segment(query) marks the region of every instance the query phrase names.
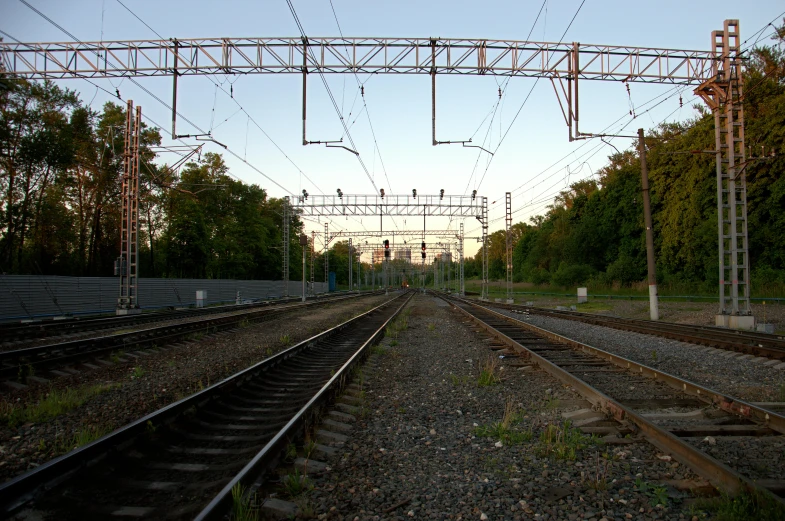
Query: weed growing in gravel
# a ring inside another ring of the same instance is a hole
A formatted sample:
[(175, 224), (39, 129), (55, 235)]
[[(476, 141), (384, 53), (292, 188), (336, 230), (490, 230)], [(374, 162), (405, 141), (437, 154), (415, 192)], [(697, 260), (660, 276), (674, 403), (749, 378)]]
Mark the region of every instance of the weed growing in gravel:
[(31, 364), (27, 364), (23, 366), (21, 364), (18, 368), (17, 381), (24, 383), (27, 378), (35, 375), (35, 369)]
[(666, 506), (668, 505), (668, 499), (667, 488), (664, 486), (652, 485), (644, 481), (640, 478), (636, 478), (635, 484), (635, 488), (640, 492), (647, 495), (650, 499), (651, 506), (655, 506), (659, 504)]
[(579, 429), (571, 427), (569, 421), (561, 425), (555, 424), (549, 424), (541, 434), (539, 451), (542, 456), (551, 456), (556, 459), (569, 460), (575, 460), (578, 451), (601, 442), (595, 436), (589, 437), (584, 435)]
[(700, 499), (693, 504), (690, 513), (694, 515), (709, 513), (716, 521), (744, 521), (753, 519), (759, 521), (772, 521), (785, 519), (785, 507), (768, 493), (758, 492), (749, 493), (745, 492), (735, 497), (731, 497), (725, 494), (715, 498)]
[(459, 376), (454, 374), (450, 374), (450, 380), (453, 385), (457, 385), (466, 384), (470, 381), (470, 377), (467, 375)]
[(785, 384), (780, 384), (779, 386), (778, 399), (777, 401), (781, 402), (785, 402)]
[(297, 457), (297, 448), (295, 444), (292, 443), (287, 446), (285, 454), (285, 459), (289, 461), (294, 461)]
[(132, 379), (140, 379), (145, 373), (144, 369), (138, 366), (133, 368), (132, 373)]
[(283, 335), (282, 335), (279, 340), (282, 345), (286, 346), (290, 345), (291, 341), (291, 339), (289, 335), (287, 334)]
[(475, 436), (484, 437), (490, 437), (502, 442), (505, 445), (514, 445), (533, 440), (533, 431), (532, 426), (525, 430), (516, 428), (521, 422), (523, 418), (514, 401), (510, 396), (505, 402), (505, 408), (502, 420), (488, 426), (484, 425), (476, 427), (474, 431)]
[(435, 324), (433, 323), (428, 323), (427, 325), (427, 329), (430, 331), (435, 331)]
[(315, 519), (316, 515), (314, 507), (310, 500), (306, 498), (300, 498), (295, 502), (298, 510), (298, 518), (305, 519)]
[(560, 405), (560, 401), (557, 397), (553, 396), (549, 396), (546, 400), (544, 407), (547, 410), (553, 410), (557, 409)]
[(39, 395), (37, 403), (26, 406), (21, 406), (11, 402), (1, 402), (0, 407), (0, 419), (12, 428), (22, 423), (36, 423), (49, 420), (80, 406), (88, 400), (93, 397), (120, 386), (114, 384), (89, 386), (75, 389), (68, 388), (64, 390), (50, 389), (48, 393)]
[(152, 422), (153, 421), (148, 420), (146, 424), (146, 432), (149, 434), (153, 434), (156, 432), (157, 428)]
[(651, 357), (653, 362), (656, 362), (658, 359), (658, 355), (656, 350), (652, 350)]
[(299, 496), (304, 492), (311, 488), (311, 483), (309, 479), (306, 475), (300, 473), (299, 470), (295, 470), (294, 474), (288, 474), (282, 477), (281, 482), (285, 492), (288, 496), (293, 498)]
[(109, 426), (91, 426), (77, 431), (71, 438), (60, 437), (56, 437), (54, 449), (57, 454), (63, 454), (89, 443), (100, 438), (112, 430)]
[(390, 346), (393, 347), (397, 346), (398, 344), (397, 340), (393, 340), (390, 342)]
[(378, 355), (384, 355), (388, 352), (380, 345), (375, 345), (371, 347), (370, 352), (371, 354)]
[(408, 328), (408, 318), (411, 312), (411, 310), (407, 308), (400, 313), (396, 319), (388, 324), (385, 330), (385, 335), (394, 339), (394, 343), (399, 336), (400, 332)]
[(167, 365), (170, 369), (171, 368), (175, 367), (176, 364), (175, 361), (171, 360), (167, 363)]
[(601, 460), (599, 450), (596, 455), (596, 460), (595, 475), (587, 484), (588, 487), (597, 491), (603, 491), (608, 488), (607, 477), (610, 466), (610, 461), (608, 460), (607, 453), (602, 455), (602, 462)]
[(316, 447), (316, 443), (312, 440), (309, 441), (303, 445), (303, 449), (304, 455), (306, 459), (311, 459), (311, 457), (314, 452)]
[(238, 483), (232, 489), (233, 511), (232, 519), (235, 521), (259, 521), (260, 513), (256, 505), (256, 494), (252, 497), (246, 497), (245, 492), (245, 487)]
[(477, 382), (480, 387), (496, 385), (502, 381), (498, 374), (500, 370), (500, 364), (498, 359), (494, 356), (490, 356), (479, 362), (479, 370), (480, 374)]

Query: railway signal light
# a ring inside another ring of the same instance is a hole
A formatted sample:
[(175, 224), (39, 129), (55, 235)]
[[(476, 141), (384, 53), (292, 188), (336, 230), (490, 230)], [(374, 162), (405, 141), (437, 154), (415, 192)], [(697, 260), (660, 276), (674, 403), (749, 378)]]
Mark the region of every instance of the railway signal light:
[(424, 251), (421, 252), (422, 259), (425, 259), (426, 257), (426, 252)]
[(385, 194), (385, 190), (383, 188), (381, 189), (380, 190), (380, 197), (383, 198), (384, 198)]
[(423, 251), (423, 253), (426, 249), (426, 244), (423, 240), (421, 244), (421, 248)]
[(445, 190), (443, 189), (441, 189), (440, 192), (440, 200), (442, 200), (443, 199)]
[(384, 242), (384, 248), (385, 248), (384, 252), (385, 258), (389, 258), (390, 256), (389, 244), (389, 240), (385, 239)]

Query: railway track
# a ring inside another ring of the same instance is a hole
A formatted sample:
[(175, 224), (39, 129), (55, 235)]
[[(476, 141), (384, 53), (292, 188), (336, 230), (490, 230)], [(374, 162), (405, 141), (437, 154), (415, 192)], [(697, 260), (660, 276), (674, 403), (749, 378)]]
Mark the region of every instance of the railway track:
[[(90, 318), (74, 318), (63, 320), (30, 323), (24, 324), (15, 323), (9, 324), (0, 324), (0, 350), (21, 348), (24, 343), (56, 336), (61, 337), (92, 331), (98, 331), (110, 329), (120, 329), (158, 322), (186, 319), (196, 317), (271, 307), (286, 304), (300, 302), (300, 297), (292, 297), (240, 305), (224, 305), (201, 308), (154, 312), (135, 315), (94, 317)], [(344, 293), (328, 296), (315, 296), (307, 297), (307, 301), (319, 301), (345, 297)]]
[(309, 339), (201, 391), (138, 420), (104, 437), (45, 464), (0, 486), (0, 510), (4, 515), (33, 516), (40, 515), (55, 519), (105, 519), (109, 517), (124, 517), (151, 519), (223, 519), (230, 511), (233, 486), (258, 484), (265, 472), (275, 465), (288, 444), (300, 438), (322, 409), (348, 383), (352, 369), (363, 360), (369, 346), (382, 337), (386, 326), (411, 299), (411, 293), (400, 295), (373, 309)]
[[(508, 348), (507, 354), (526, 358), (579, 392), (599, 411), (587, 410), (579, 411), (572, 416), (584, 432), (611, 436), (637, 433), (717, 487), (733, 495), (743, 491), (768, 491), (785, 508), (785, 417), (769, 410), (723, 395), (712, 390), (520, 321), (472, 302), (442, 296), (468, 318), (499, 341), (498, 349)], [(737, 447), (747, 447), (741, 454)]]
[(686, 342), (740, 352), (760, 357), (765, 357), (785, 361), (785, 337), (781, 335), (735, 330), (717, 327), (661, 322), (600, 315), (573, 311), (556, 310), (527, 306), (502, 303), (478, 303), (478, 304), (502, 309), (582, 322), (617, 329), (659, 336)]
[(0, 352), (0, 378), (10, 382), (20, 382), (57, 367), (65, 367), (80, 362), (93, 361), (96, 366), (106, 363), (105, 357), (122, 352), (136, 357), (133, 353), (160, 346), (246, 326), (252, 323), (269, 320), (299, 309), (316, 307), (357, 298), (368, 294), (356, 294), (322, 300), (300, 302), (247, 310), (217, 317), (209, 316), (197, 321), (181, 322), (116, 334), (111, 334), (95, 337), (75, 339), (57, 343)]

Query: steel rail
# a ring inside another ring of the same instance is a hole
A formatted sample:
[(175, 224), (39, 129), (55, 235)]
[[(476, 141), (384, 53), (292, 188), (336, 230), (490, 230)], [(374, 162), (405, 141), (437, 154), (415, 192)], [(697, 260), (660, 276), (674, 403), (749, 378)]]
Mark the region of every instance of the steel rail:
[(320, 306), (357, 298), (357, 294), (332, 299), (288, 304), (251, 310), (220, 317), (208, 317), (201, 320), (153, 327), (125, 333), (65, 341), (65, 342), (0, 352), (0, 377), (15, 377), (21, 368), (29, 367), (36, 369), (71, 363), (105, 353), (150, 347), (183, 339), (190, 335), (205, 332), (214, 333), (227, 330), (241, 324), (262, 321), (277, 317), (285, 313), (315, 306)]
[(611, 328), (660, 336), (690, 343), (704, 345), (776, 359), (785, 360), (785, 338), (781, 335), (734, 330), (712, 326), (705, 326), (652, 321), (619, 317), (609, 317), (583, 312), (547, 309), (530, 306), (487, 302), (480, 305), (518, 311), (568, 320), (578, 321)]
[(720, 461), (681, 440), (673, 434), (661, 428), (616, 400), (595, 388), (573, 374), (526, 347), (473, 313), (465, 307), (473, 307), (524, 330), (604, 359), (621, 368), (662, 382), (673, 388), (707, 403), (712, 403), (727, 412), (757, 421), (780, 433), (785, 433), (785, 417), (743, 401), (722, 394), (718, 392), (591, 346), (576, 341), (489, 309), (474, 302), (438, 295), (483, 329), (516, 351), (525, 354), (535, 364), (562, 382), (572, 387), (587, 400), (618, 421), (627, 421), (634, 425), (645, 438), (660, 450), (672, 454), (674, 458), (717, 487), (733, 495), (745, 491), (765, 492), (785, 506), (785, 500), (738, 473)]
[[(408, 297), (393, 312), (380, 317), (386, 307), (407, 296), (405, 293), (291, 347), (194, 394), (147, 415), (99, 439), (52, 460), (26, 473), (0, 485), (0, 512), (8, 515), (37, 500), (67, 480), (70, 484), (79, 482), (72, 479), (82, 470), (93, 467), (112, 454), (128, 453), (142, 434), (149, 433), (149, 425), (170, 426), (187, 412), (205, 410), (236, 391), (251, 387), (264, 375), (264, 382), (276, 376), (276, 368), (280, 369), (284, 363), (313, 352), (316, 347), (337, 338), (357, 336), (357, 329), (372, 324), (372, 333), (362, 337), (357, 348), (345, 359), (326, 382), (263, 447), (199, 514), (200, 519), (214, 519), (226, 516), (228, 503), (231, 499), (231, 488), (237, 483), (247, 484), (260, 478), (260, 474), (279, 457), (281, 451), (294, 439), (299, 437), (325, 404), (347, 384), (351, 371), (368, 352), (367, 348), (382, 336), (389, 322), (393, 320), (415, 294), (409, 291)], [(285, 373), (278, 378), (289, 379)]]
[[(188, 318), (199, 316), (274, 306), (294, 302), (300, 302), (300, 296), (280, 299), (270, 299), (249, 304), (233, 304), (169, 311), (158, 311), (136, 315), (116, 316), (106, 316), (32, 322), (27, 324), (9, 323), (0, 324), (0, 346), (27, 340), (35, 340), (55, 335), (60, 336), (75, 333), (113, 328), (121, 328), (139, 324)], [(308, 296), (307, 300), (320, 300), (344, 297), (344, 293), (327, 296)]]

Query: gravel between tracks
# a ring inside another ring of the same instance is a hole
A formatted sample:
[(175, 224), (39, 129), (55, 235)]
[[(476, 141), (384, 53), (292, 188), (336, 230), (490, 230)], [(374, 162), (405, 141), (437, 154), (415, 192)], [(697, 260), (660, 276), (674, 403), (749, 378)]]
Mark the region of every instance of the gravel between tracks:
[(36, 403), (54, 391), (81, 390), (103, 386), (102, 391), (78, 407), (45, 421), (26, 423), (12, 427), (0, 418), (0, 481), (7, 480), (73, 448), (81, 436), (81, 443), (88, 441), (89, 436), (108, 432), (195, 392), (257, 362), (287, 346), (296, 343), (381, 303), (389, 296), (371, 296), (344, 303), (334, 303), (324, 307), (299, 311), (229, 333), (206, 336), (200, 340), (149, 352), (145, 355), (122, 354), (120, 360), (100, 369), (88, 369), (81, 365), (75, 366), (82, 371), (74, 375), (55, 378), (49, 384), (33, 386), (27, 389), (4, 394), (0, 400), (0, 411), (4, 420), (13, 407), (17, 408)]
[(630, 332), (568, 320), (531, 314), (523, 315), (496, 308), (496, 311), (578, 341), (636, 361), (740, 399), (753, 402), (785, 401), (785, 371), (744, 360), (739, 360), (706, 353), (701, 346), (639, 333)]
[[(383, 352), (372, 357), (375, 368), (365, 370), (366, 414), (359, 418), (343, 456), (330, 463), (332, 471), (315, 481), (305, 500), (319, 519), (367, 520), (386, 519), (508, 519), (567, 520), (690, 519), (683, 503), (670, 498), (668, 507), (652, 506), (652, 496), (635, 489), (636, 478), (653, 485), (664, 485), (664, 480), (695, 480), (695, 476), (679, 464), (658, 458), (661, 454), (649, 444), (636, 439), (625, 445), (594, 445), (578, 450), (576, 460), (557, 459), (543, 452), (546, 446), (539, 437), (549, 423), (563, 426), (562, 412), (587, 406), (578, 395), (541, 370), (520, 368), (522, 358), (501, 359), (503, 381), (495, 386), (478, 387), (478, 361), (500, 354), (488, 349), (488, 343), (443, 302), (428, 296), (416, 296), (408, 328), (400, 333), (395, 346), (389, 337), (382, 344)], [(518, 410), (520, 423), (513, 427), (514, 432), (533, 432), (530, 440), (497, 445), (498, 438), (478, 436), (477, 429), (501, 421), (508, 399)], [(680, 494), (670, 487), (666, 490), (675, 496)]]

